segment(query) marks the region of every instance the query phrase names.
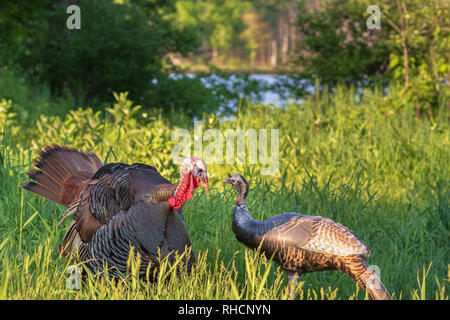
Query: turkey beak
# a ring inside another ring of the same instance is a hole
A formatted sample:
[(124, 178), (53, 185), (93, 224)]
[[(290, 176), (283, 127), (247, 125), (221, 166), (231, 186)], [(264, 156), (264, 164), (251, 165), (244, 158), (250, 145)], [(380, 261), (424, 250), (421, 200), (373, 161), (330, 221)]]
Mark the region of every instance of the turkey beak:
[(231, 184), (233, 183), (230, 181), (231, 176), (228, 172), (228, 178), (224, 179), (223, 182)]

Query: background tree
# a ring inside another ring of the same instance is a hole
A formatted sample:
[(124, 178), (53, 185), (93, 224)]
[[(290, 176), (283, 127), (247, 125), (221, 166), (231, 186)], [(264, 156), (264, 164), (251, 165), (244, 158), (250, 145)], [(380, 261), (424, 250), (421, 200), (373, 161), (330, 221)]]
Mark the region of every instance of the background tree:
[(368, 1), (342, 0), (323, 2), (318, 7), (307, 8), (307, 1), (302, 1), (299, 8), (298, 27), (304, 38), (299, 47), (299, 57), (296, 63), (304, 69), (304, 75), (309, 77), (313, 75), (320, 78), (323, 83), (334, 84), (341, 82), (359, 82), (370, 77), (381, 75), (386, 70), (389, 53), (386, 42), (379, 40), (382, 39), (380, 30), (368, 30), (366, 26), (366, 10), (368, 6)]
[(395, 1), (383, 1), (380, 6), (384, 17), (387, 22), (385, 28), (386, 40), (391, 48), (390, 61), (390, 74), (394, 80), (403, 81), (404, 90), (416, 111), (417, 116), (421, 117), (422, 111), (426, 110), (431, 113), (441, 95), (441, 89), (448, 90), (448, 86), (442, 87), (443, 83), (448, 81), (450, 69), (450, 49), (449, 45), (450, 31), (450, 2), (443, 0), (436, 0), (428, 1), (425, 7), (422, 2), (417, 0), (397, 0)]
[(24, 44), (27, 40), (30, 23), (34, 21), (44, 14), (51, 6), (52, 0), (32, 1), (33, 2), (18, 1), (10, 1), (6, 0), (0, 2), (0, 58), (2, 63), (9, 63), (11, 61), (25, 50)]
[(247, 12), (242, 15), (242, 21), (245, 27), (243, 31), (240, 35), (240, 39), (244, 40), (245, 46), (249, 51), (250, 63), (252, 65), (256, 65), (256, 60), (258, 49), (262, 49), (260, 52), (261, 60), (264, 65), (265, 61), (266, 55), (270, 38), (271, 38), (269, 26), (267, 22), (265, 22), (259, 14), (255, 12)]
[(211, 50), (211, 61), (216, 63), (221, 55), (225, 55), (228, 50), (239, 41), (238, 35), (242, 30), (243, 26), (241, 20), (241, 16), (245, 10), (251, 8), (250, 2), (237, 0), (217, 0), (211, 1), (193, 0), (177, 1), (176, 6), (177, 12), (171, 17), (178, 21), (182, 26), (189, 27), (196, 31), (199, 35), (202, 41), (203, 50)]
[[(174, 3), (170, 1), (142, 0), (134, 2), (130, 1), (96, 0), (81, 0), (77, 2), (81, 9), (81, 30), (72, 30), (66, 29), (67, 5), (66, 1), (43, 1), (33, 6), (34, 14), (25, 14), (25, 4), (2, 0), (2, 13), (5, 18), (0, 21), (2, 43), (0, 48), (7, 56), (11, 68), (21, 68), (36, 82), (48, 84), (52, 95), (56, 97), (68, 92), (76, 99), (75, 104), (81, 106), (89, 104), (101, 108), (102, 103), (113, 101), (113, 91), (130, 91), (129, 97), (148, 106), (176, 110), (189, 105), (197, 106), (186, 111), (191, 115), (198, 115), (219, 106), (211, 93), (207, 94), (198, 79), (186, 79), (175, 86), (169, 74), (177, 70), (166, 58), (168, 53), (175, 52), (184, 55), (198, 49), (198, 39), (195, 33), (166, 18), (175, 8)], [(163, 86), (176, 87), (180, 90), (171, 99), (164, 99), (163, 93), (169, 91)], [(194, 90), (199, 94), (191, 94)], [(9, 28), (11, 32), (5, 32)]]

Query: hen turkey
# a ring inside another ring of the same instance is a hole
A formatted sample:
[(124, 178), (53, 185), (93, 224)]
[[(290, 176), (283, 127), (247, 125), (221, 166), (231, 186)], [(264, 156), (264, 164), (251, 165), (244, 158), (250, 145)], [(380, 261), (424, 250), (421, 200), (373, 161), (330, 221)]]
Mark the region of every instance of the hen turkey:
[(263, 221), (254, 220), (250, 215), (246, 203), (246, 199), (248, 191), (248, 184), (244, 177), (236, 174), (223, 181), (234, 186), (238, 194), (232, 220), (232, 228), (237, 238), (240, 242), (253, 249), (260, 249), (263, 254), (277, 262), (287, 274), (290, 282), (290, 297), (293, 297), (293, 287), (299, 275), (308, 272), (328, 270), (339, 270), (350, 276), (357, 284), (367, 291), (371, 299), (383, 300), (392, 299), (381, 282), (366, 262), (369, 251), (362, 241), (349, 229), (331, 220), (317, 216), (312, 216), (295, 213), (283, 213)]
[(153, 167), (145, 164), (137, 163), (130, 165), (122, 163), (111, 163), (104, 165), (100, 159), (94, 154), (62, 146), (52, 145), (38, 151), (40, 158), (33, 160), (36, 168), (26, 173), (33, 180), (24, 182), (23, 188), (60, 204), (68, 208), (58, 227), (69, 217), (73, 218), (58, 249), (62, 256), (77, 261), (83, 261), (86, 267), (94, 274), (101, 274), (107, 266), (110, 277), (122, 276), (127, 270), (127, 261), (131, 247), (141, 256), (140, 275), (143, 276), (149, 266), (151, 275), (157, 268), (159, 259), (169, 256), (169, 262), (173, 261), (176, 254), (183, 255), (183, 261), (189, 269), (194, 260), (190, 241), (181, 211), (183, 204), (192, 198), (194, 190), (203, 182), (207, 191), (208, 183), (206, 165), (200, 158), (187, 158), (180, 164), (180, 182), (174, 186)]

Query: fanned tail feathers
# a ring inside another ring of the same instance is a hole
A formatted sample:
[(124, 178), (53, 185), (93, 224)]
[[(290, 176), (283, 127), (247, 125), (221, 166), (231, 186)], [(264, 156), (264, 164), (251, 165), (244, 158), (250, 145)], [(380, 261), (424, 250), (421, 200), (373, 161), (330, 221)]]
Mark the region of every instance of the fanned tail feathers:
[(21, 187), (48, 199), (68, 207), (75, 199), (83, 187), (87, 182), (103, 164), (101, 160), (94, 154), (81, 151), (71, 148), (55, 144), (51, 146), (47, 146), (42, 150), (38, 150), (40, 157), (33, 161), (37, 169), (33, 169), (26, 173), (30, 177), (31, 181), (25, 181)]

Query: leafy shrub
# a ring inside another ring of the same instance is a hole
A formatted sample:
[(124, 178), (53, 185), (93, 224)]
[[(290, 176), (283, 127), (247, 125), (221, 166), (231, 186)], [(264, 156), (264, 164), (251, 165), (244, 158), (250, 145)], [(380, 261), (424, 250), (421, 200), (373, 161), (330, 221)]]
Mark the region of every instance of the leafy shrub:
[(55, 143), (63, 144), (86, 150), (91, 150), (99, 155), (106, 162), (145, 162), (160, 168), (162, 173), (169, 177), (174, 171), (174, 165), (170, 159), (170, 151), (175, 143), (170, 140), (171, 130), (161, 117), (149, 117), (147, 113), (141, 112), (141, 105), (134, 105), (127, 97), (127, 93), (120, 94), (114, 94), (116, 101), (111, 108), (101, 111), (96, 111), (91, 108), (71, 110), (64, 119), (53, 116), (42, 116), (36, 124), (36, 128), (33, 133), (34, 139), (32, 143), (32, 148), (40, 148), (45, 145)]
[(377, 30), (368, 30), (366, 26), (367, 16), (363, 15), (368, 5), (366, 1), (333, 0), (313, 11), (307, 9), (304, 2), (299, 9), (298, 28), (305, 36), (300, 45), (298, 52), (299, 56), (296, 63), (304, 69), (303, 78), (310, 77), (319, 77), (323, 83), (330, 85), (343, 82), (352, 83), (357, 83), (385, 72), (389, 53), (386, 43), (380, 39), (381, 35)]
[(195, 35), (187, 29), (181, 30), (162, 18), (165, 4), (161, 4), (149, 11), (143, 6), (130, 2), (120, 4), (110, 0), (80, 0), (79, 5), (81, 12), (81, 30), (69, 30), (66, 26), (67, 15), (65, 6), (59, 5), (42, 10), (42, 16), (32, 21), (28, 35), (27, 51), (17, 60), (23, 68), (43, 82), (48, 83), (53, 96), (61, 96), (66, 88), (76, 99), (75, 104), (81, 106), (88, 104), (98, 108), (103, 101), (112, 101), (112, 93), (128, 91), (131, 98), (145, 105), (165, 109), (186, 109), (188, 114), (200, 114), (217, 106), (208, 90), (198, 85), (198, 82), (185, 80), (180, 83), (168, 80), (167, 73), (175, 70), (163, 59), (168, 52), (180, 52), (184, 54), (195, 49), (197, 43)]
[(189, 77), (181, 75), (182, 76), (173, 77), (166, 75), (161, 75), (156, 79), (154, 86), (150, 89), (149, 94), (151, 97), (151, 107), (161, 108), (169, 111), (176, 112), (178, 118), (179, 114), (178, 110), (181, 111), (190, 118), (195, 117), (201, 117), (203, 112), (211, 113), (217, 110), (223, 101), (217, 94), (214, 94), (213, 90), (206, 88), (198, 77)]
[[(273, 107), (248, 104), (238, 110), (235, 118), (224, 120), (213, 114), (202, 116), (203, 132), (209, 128), (219, 129), (224, 138), (227, 129), (279, 129), (279, 170), (274, 176), (262, 177), (279, 182), (286, 174), (288, 184), (306, 176), (305, 166), (310, 173), (326, 179), (339, 167), (339, 171), (333, 176), (337, 179), (345, 179), (356, 166), (361, 166), (361, 175), (377, 183), (381, 191), (394, 187), (398, 190), (409, 189), (419, 179), (430, 183), (449, 170), (448, 166), (438, 165), (446, 163), (448, 143), (446, 132), (448, 128), (448, 112), (443, 101), (441, 119), (418, 121), (413, 113), (399, 103), (402, 91), (392, 86), (387, 97), (379, 91), (366, 90), (365, 96), (357, 96), (354, 91), (343, 86), (331, 94), (326, 91), (310, 97), (301, 105), (293, 104), (284, 109)], [(175, 124), (168, 121), (160, 111), (148, 111), (130, 101), (126, 93), (114, 94), (116, 101), (111, 108), (101, 111), (89, 108), (70, 111), (64, 118), (42, 115), (35, 125), (21, 126), (19, 144), (23, 147), (39, 148), (46, 144), (59, 143), (96, 152), (104, 161), (144, 162), (155, 166), (166, 175), (177, 175), (176, 165), (171, 161), (171, 152), (178, 142), (170, 140), (172, 131), (178, 128), (187, 129), (193, 138), (193, 122), (180, 111), (177, 119), (186, 119)], [(209, 165), (211, 178), (224, 176), (229, 172), (240, 172), (258, 175), (261, 169), (268, 166), (260, 163), (255, 165), (227, 164), (214, 163)], [(428, 169), (413, 178), (408, 173), (409, 167), (414, 167), (418, 163), (426, 164)], [(18, 127), (18, 123), (12, 123), (10, 127)], [(350, 154), (359, 155), (349, 160)], [(223, 155), (227, 152), (225, 142)], [(204, 141), (203, 148), (210, 144)], [(318, 183), (327, 183), (321, 179)]]
[(7, 100), (11, 100), (11, 112), (17, 113), (17, 121), (23, 125), (27, 123), (29, 124), (33, 122), (42, 114), (48, 115), (63, 116), (75, 105), (75, 100), (69, 92), (65, 91), (61, 97), (51, 97), (49, 86), (44, 83), (33, 84), (25, 75), (18, 71), (13, 71), (5, 67), (0, 69), (0, 99), (3, 98)]
[(3, 99), (1, 100), (0, 101), (0, 128), (5, 129), (8, 127), (12, 127), (15, 129), (19, 129), (14, 127), (14, 125), (16, 125), (15, 119), (14, 119), (16, 115), (15, 114), (11, 112), (11, 107), (12, 101)]

